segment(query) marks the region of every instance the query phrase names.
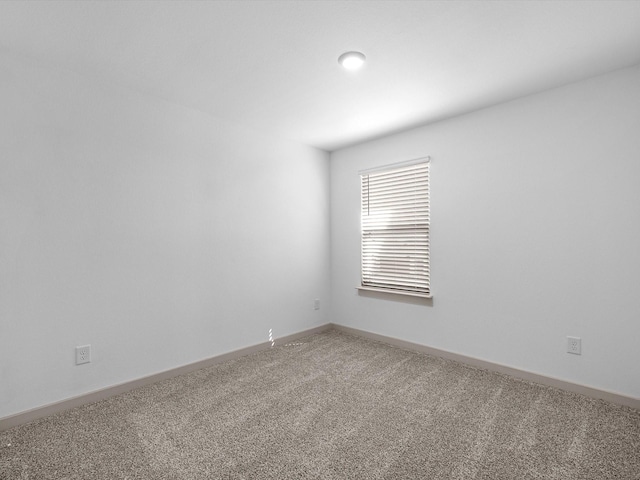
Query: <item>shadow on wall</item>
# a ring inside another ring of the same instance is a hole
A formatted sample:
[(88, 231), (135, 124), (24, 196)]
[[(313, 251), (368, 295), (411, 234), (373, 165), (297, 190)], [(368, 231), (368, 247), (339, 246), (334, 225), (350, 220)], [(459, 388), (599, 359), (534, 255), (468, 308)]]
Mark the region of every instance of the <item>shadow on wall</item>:
[(408, 304), (429, 306), (427, 307), (433, 307), (433, 298), (426, 298), (407, 295), (366, 290), (357, 290), (358, 296), (398, 302)]

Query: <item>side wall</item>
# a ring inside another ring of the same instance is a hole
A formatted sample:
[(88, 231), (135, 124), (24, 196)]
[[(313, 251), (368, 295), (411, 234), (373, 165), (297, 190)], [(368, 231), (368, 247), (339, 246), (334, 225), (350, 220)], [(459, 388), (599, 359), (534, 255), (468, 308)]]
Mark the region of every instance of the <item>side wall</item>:
[[(0, 356), (0, 418), (15, 413), (266, 341), (271, 328), (276, 338), (326, 323), (329, 297), (329, 158), (324, 152), (220, 122), (208, 116), (74, 74), (37, 65), (25, 59), (3, 55), (0, 60)], [(86, 344), (92, 344), (93, 363), (76, 367), (74, 348)], [(323, 309), (314, 311), (314, 298), (321, 298)]]
[[(332, 217), (332, 322), (640, 399), (640, 348), (640, 303), (638, 299), (640, 255), (640, 67), (620, 71), (334, 152), (331, 159)], [(433, 302), (427, 305), (380, 295), (359, 295), (355, 288), (359, 283), (359, 170), (427, 155), (431, 155), (432, 207), (432, 274)], [(566, 354), (566, 335), (582, 337), (582, 356)]]

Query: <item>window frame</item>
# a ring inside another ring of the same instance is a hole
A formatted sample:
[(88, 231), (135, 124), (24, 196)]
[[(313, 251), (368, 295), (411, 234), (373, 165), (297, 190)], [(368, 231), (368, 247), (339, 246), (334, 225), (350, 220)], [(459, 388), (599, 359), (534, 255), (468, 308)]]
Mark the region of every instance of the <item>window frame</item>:
[[(360, 283), (359, 290), (380, 292), (426, 298), (432, 298), (430, 279), (430, 162), (431, 158), (427, 156), (404, 162), (396, 163), (359, 171), (361, 200), (360, 219)], [(370, 189), (375, 185), (374, 192)]]

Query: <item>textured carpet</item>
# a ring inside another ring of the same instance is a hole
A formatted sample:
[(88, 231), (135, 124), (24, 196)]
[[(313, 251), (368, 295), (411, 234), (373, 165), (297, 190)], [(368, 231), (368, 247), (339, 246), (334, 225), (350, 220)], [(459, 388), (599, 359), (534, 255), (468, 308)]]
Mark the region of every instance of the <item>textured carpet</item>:
[(456, 363), (332, 331), (198, 371), (53, 416), (0, 433), (0, 479), (291, 479), (295, 478), (348, 479), (640, 479), (640, 412)]

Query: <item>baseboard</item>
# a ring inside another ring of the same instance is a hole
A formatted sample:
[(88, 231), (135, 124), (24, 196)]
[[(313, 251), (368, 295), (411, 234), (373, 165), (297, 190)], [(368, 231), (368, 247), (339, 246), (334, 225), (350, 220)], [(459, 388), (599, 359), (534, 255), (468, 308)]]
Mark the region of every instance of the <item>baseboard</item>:
[[(154, 383), (220, 363), (269, 349), (272, 343), (268, 341), (246, 347), (182, 366), (119, 384), (92, 391), (87, 393), (21, 412), (0, 419), (0, 431), (7, 430), (13, 427), (31, 422), (38, 419), (80, 406), (92, 403)], [(285, 336), (276, 338), (276, 343), (281, 344), (290, 342), (306, 336), (325, 331), (331, 328), (331, 324), (326, 324)]]
[[(553, 387), (640, 410), (640, 399), (563, 380), (508, 366), (399, 339), (342, 325), (330, 323), (275, 339), (278, 344), (287, 343), (306, 336), (332, 329), (357, 336), (403, 348), (453, 360), (462, 363), (548, 386)], [(154, 383), (220, 363), (269, 349), (272, 344), (267, 341), (229, 352), (203, 360), (123, 383), (107, 387), (12, 415), (0, 419), (0, 431), (4, 430), (73, 408), (102, 400)]]
[(640, 410), (640, 398), (629, 397), (619, 393), (607, 391), (528, 371), (496, 363), (411, 342), (379, 334), (337, 324), (330, 324), (333, 329), (353, 335), (388, 344), (402, 348), (453, 360), (465, 364), (511, 376), (517, 378), (579, 394)]

